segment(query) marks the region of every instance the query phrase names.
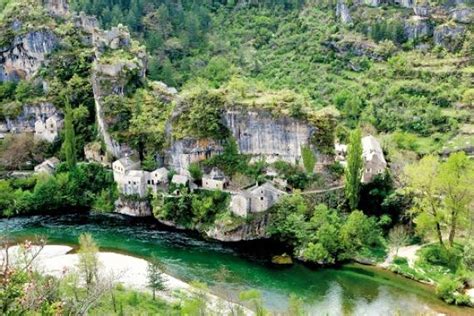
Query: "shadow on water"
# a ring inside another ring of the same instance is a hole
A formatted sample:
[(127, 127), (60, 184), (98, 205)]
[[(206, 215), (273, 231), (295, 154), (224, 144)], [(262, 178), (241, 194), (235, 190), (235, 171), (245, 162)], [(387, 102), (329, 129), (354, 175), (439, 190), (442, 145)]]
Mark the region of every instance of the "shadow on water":
[[(125, 217), (115, 214), (75, 214), (55, 216), (42, 216), (20, 217), (0, 220), (0, 233), (9, 235), (16, 240), (23, 240), (36, 235), (46, 236), (49, 244), (65, 244), (76, 246), (79, 235), (84, 232), (90, 232), (103, 250), (111, 250), (144, 258), (157, 257), (165, 264), (168, 273), (185, 281), (197, 280), (205, 282), (216, 292), (236, 299), (239, 292), (248, 289), (257, 289), (262, 292), (265, 305), (272, 310), (280, 311), (287, 308), (289, 294), (293, 293), (304, 299), (312, 314), (339, 315), (343, 314), (366, 315), (388, 315), (400, 310), (401, 314), (416, 314), (425, 313), (432, 309), (452, 315), (468, 315), (472, 310), (450, 307), (435, 298), (432, 289), (388, 272), (364, 266), (348, 265), (337, 268), (315, 269), (299, 264), (283, 268), (272, 265), (270, 259), (273, 254), (281, 254), (285, 249), (273, 242), (265, 241), (226, 244), (202, 239), (199, 235), (168, 228), (160, 224), (154, 219), (140, 219)], [(222, 281), (215, 274), (222, 268), (228, 270), (232, 276)]]

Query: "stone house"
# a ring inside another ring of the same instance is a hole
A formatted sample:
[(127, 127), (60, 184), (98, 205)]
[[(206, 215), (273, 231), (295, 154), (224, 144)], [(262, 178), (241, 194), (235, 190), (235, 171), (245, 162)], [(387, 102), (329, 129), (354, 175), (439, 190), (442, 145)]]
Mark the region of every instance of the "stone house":
[(228, 185), (228, 181), (225, 176), (223, 172), (216, 168), (213, 168), (210, 173), (202, 177), (202, 186), (204, 189), (215, 190), (224, 190)]
[(39, 118), (35, 123), (34, 133), (35, 139), (43, 140), (47, 141), (51, 143), (58, 137), (59, 133), (63, 126), (64, 121), (62, 117), (56, 113), (45, 120)]
[(123, 176), (123, 182), (119, 186), (121, 192), (126, 195), (138, 195), (142, 197), (146, 196), (147, 192), (147, 187), (148, 189), (147, 182), (150, 174), (146, 171), (140, 170), (130, 170)]
[(139, 170), (140, 168), (140, 162), (136, 161), (129, 157), (124, 157), (120, 159), (113, 162), (112, 165), (114, 181), (120, 184), (124, 181), (124, 178), (127, 173), (132, 170)]
[(40, 164), (34, 167), (34, 169), (35, 173), (39, 174), (41, 173), (45, 174), (49, 174), (49, 175), (53, 174), (57, 167), (57, 166), (60, 162), (60, 160), (59, 159), (55, 157), (51, 157)]
[(363, 137), (362, 140), (364, 167), (362, 178), (362, 182), (365, 183), (371, 182), (376, 175), (384, 172), (387, 166), (381, 146), (377, 139), (371, 135), (365, 137)]
[(267, 210), (278, 202), (280, 198), (287, 194), (287, 193), (280, 190), (275, 187), (272, 183), (267, 182), (262, 185), (253, 187), (245, 191), (243, 191), (232, 194), (231, 199), (230, 208), (233, 213), (238, 216), (245, 217), (250, 213), (255, 213), (262, 212)]
[(149, 181), (149, 185), (155, 186), (159, 185), (163, 185), (168, 183), (168, 176), (169, 170), (163, 167), (155, 170), (150, 173)]

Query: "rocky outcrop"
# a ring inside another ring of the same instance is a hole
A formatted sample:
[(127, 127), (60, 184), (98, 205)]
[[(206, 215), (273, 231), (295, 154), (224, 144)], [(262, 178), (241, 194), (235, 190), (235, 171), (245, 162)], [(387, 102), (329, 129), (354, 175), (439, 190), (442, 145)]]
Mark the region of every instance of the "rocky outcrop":
[(433, 36), (433, 27), (429, 19), (418, 16), (411, 16), (405, 23), (404, 28), (405, 36), (409, 39), (413, 40), (427, 38)]
[(425, 4), (421, 5), (415, 5), (413, 8), (415, 15), (422, 17), (429, 17), (431, 13), (431, 9), (429, 5), (430, 4)]
[(450, 11), (450, 18), (454, 21), (460, 23), (469, 24), (473, 23), (474, 17), (474, 10), (471, 8), (466, 7), (464, 8), (456, 8)]
[(265, 158), (267, 162), (273, 162), (279, 160), (295, 163), (301, 160), (301, 147), (309, 144), (314, 128), (304, 122), (288, 117), (275, 117), (265, 111), (236, 108), (226, 110), (224, 114), (224, 120), (225, 124), (235, 139), (241, 153)]
[(57, 37), (51, 30), (46, 29), (40, 30), (32, 31), (22, 35), (15, 36), (11, 44), (0, 48), (0, 82), (7, 81), (17, 81), (23, 79), (29, 79), (33, 77), (45, 61), (48, 54), (52, 52), (59, 42)]
[(331, 50), (341, 55), (346, 55), (365, 56), (373, 60), (382, 61), (385, 57), (377, 52), (377, 46), (374, 42), (365, 40), (361, 38), (355, 37), (354, 38), (348, 37), (334, 37), (329, 40), (322, 43), (325, 46)]
[(196, 162), (202, 161), (222, 152), (223, 148), (219, 143), (211, 139), (201, 139), (185, 138), (187, 139), (180, 140), (173, 142), (168, 152), (168, 164), (176, 169), (181, 169), (179, 168), (187, 169), (191, 163)]
[(125, 215), (136, 217), (148, 217), (153, 215), (151, 206), (149, 201), (136, 200), (124, 198), (125, 197), (120, 197), (115, 203), (115, 212)]
[(67, 0), (43, 0), (45, 8), (52, 14), (58, 16), (63, 16), (67, 15), (69, 11), (69, 7), (68, 2)]
[(221, 241), (226, 242), (233, 242), (254, 240), (258, 239), (269, 238), (269, 233), (267, 232), (267, 228), (269, 221), (269, 214), (263, 214), (265, 215), (256, 218), (250, 221), (242, 223), (239, 225), (228, 227), (224, 224), (217, 223), (210, 229), (206, 231), (206, 235), (210, 238)]
[(441, 46), (450, 51), (455, 51), (461, 48), (464, 38), (465, 33), (465, 29), (463, 26), (456, 24), (445, 24), (439, 26), (435, 28), (434, 33), (434, 43)]
[(83, 11), (78, 14), (73, 16), (72, 20), (75, 27), (83, 29), (86, 32), (91, 34), (98, 30), (99, 26), (99, 23), (96, 17), (86, 15)]
[(58, 114), (63, 115), (50, 103), (45, 102), (40, 104), (34, 105), (24, 105), (19, 115), (15, 117), (7, 117), (5, 121), (6, 131), (12, 133), (35, 132), (35, 123), (38, 121), (42, 121), (44, 122), (48, 119)]
[(346, 4), (345, 0), (338, 0), (336, 8), (336, 16), (340, 19), (342, 23), (347, 24), (353, 23), (352, 22), (352, 18), (350, 14), (348, 5)]

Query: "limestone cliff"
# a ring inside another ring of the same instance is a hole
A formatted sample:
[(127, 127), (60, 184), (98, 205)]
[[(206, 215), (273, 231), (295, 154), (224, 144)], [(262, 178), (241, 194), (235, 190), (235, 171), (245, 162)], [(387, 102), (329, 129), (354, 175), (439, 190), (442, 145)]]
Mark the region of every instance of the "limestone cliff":
[[(33, 30), (20, 35), (16, 35), (10, 43), (0, 48), (0, 82), (5, 81), (17, 81), (23, 79), (30, 79), (34, 76), (45, 61), (48, 54), (52, 52), (54, 48), (58, 45), (59, 41), (58, 37), (49, 29), (44, 29), (40, 30)], [(19, 25), (11, 27), (21, 27)]]
[(301, 147), (309, 144), (314, 128), (302, 121), (289, 117), (275, 117), (264, 111), (238, 108), (229, 109), (224, 112), (224, 120), (226, 125), (235, 139), (241, 153), (264, 158), (268, 162), (273, 162), (279, 160), (295, 163), (301, 160)]
[(19, 133), (28, 132), (35, 132), (35, 122), (40, 121), (45, 121), (56, 114), (61, 114), (59, 110), (52, 104), (47, 102), (43, 103), (36, 104), (30, 105), (24, 105), (22, 108), (20, 113), (16, 116), (6, 117), (5, 121), (4, 130), (3, 132)]

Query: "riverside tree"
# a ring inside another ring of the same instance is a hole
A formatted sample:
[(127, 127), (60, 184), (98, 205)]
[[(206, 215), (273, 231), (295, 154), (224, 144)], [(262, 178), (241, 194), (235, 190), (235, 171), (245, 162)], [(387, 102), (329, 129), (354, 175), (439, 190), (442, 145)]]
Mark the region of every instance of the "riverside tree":
[(152, 291), (153, 300), (157, 299), (156, 298), (156, 291), (161, 291), (165, 290), (165, 288), (163, 274), (164, 267), (162, 263), (157, 258), (153, 258), (152, 260), (148, 262), (147, 268), (148, 286)]
[(474, 211), (471, 206), (474, 199), (474, 164), (468, 158), (464, 152), (453, 153), (445, 162), (440, 162), (439, 158), (432, 155), (424, 157), (419, 161), (406, 167), (404, 171), (409, 190), (414, 193), (414, 204), (410, 211), (413, 216), (419, 232), (423, 234), (434, 232), (441, 246), (446, 246), (443, 236), (447, 235), (449, 246), (453, 247), (456, 234), (463, 228), (467, 228), (474, 215)]
[(347, 165), (345, 172), (345, 192), (347, 200), (348, 200), (350, 209), (353, 210), (357, 207), (359, 201), (359, 197), (361, 185), (360, 183), (361, 181), (363, 166), (362, 153), (361, 132), (359, 127), (352, 132), (350, 136), (348, 148)]

